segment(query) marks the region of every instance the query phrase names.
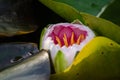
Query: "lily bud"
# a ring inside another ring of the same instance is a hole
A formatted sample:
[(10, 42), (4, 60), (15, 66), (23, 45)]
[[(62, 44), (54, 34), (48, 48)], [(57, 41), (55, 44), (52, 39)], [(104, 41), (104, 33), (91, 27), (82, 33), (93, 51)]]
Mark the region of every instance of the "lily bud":
[(56, 72), (61, 72), (67, 68), (69, 66), (70, 66), (74, 59), (78, 51), (80, 51), (91, 39), (95, 37), (95, 35), (92, 30), (88, 27), (80, 23), (59, 23), (57, 24), (52, 24), (47, 27), (49, 28), (46, 28), (42, 37), (41, 42), (41, 47), (42, 49), (46, 49), (50, 51), (50, 53), (54, 66)]

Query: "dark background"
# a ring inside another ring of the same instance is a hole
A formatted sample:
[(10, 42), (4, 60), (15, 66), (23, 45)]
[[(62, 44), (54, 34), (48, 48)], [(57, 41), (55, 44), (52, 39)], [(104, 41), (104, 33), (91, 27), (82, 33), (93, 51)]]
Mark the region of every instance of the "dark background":
[[(15, 42), (33, 42), (39, 44), (40, 36), (40, 34), (43, 28), (47, 26), (45, 25), (52, 24), (60, 22), (65, 22), (65, 20), (58, 15), (56, 14), (52, 11), (42, 4), (37, 0), (15, 0), (17, 1), (13, 0), (7, 0), (9, 1), (13, 2), (12, 5), (9, 5), (14, 7), (12, 8), (15, 9), (17, 13), (20, 17), (20, 19), (22, 19), (29, 24), (30, 23), (31, 25), (31, 23), (38, 26), (38, 29), (34, 32), (27, 34), (23, 35), (19, 35), (11, 37), (0, 37), (0, 43), (4, 43)], [(12, 6), (15, 5), (15, 4), (20, 4), (16, 6)], [(10, 9), (9, 8), (7, 9), (6, 10), (6, 11)], [(6, 0), (6, 2), (8, 1)]]

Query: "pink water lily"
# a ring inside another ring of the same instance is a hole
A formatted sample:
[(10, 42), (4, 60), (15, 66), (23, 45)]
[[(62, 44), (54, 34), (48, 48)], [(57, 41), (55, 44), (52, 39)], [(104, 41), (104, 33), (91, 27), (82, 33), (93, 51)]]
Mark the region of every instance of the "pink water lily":
[(87, 35), (87, 31), (83, 30), (80, 29), (71, 24), (67, 25), (69, 26), (60, 25), (56, 25), (53, 30), (52, 33), (49, 34), (49, 37), (52, 37), (52, 41), (53, 40), (55, 44), (59, 44), (60, 48), (61, 47), (65, 45), (67, 47), (72, 46), (74, 44), (78, 44), (78, 45), (85, 39), (88, 34)]
[[(55, 63), (56, 57), (56, 55), (58, 59), (59, 56), (57, 55), (60, 50), (62, 52), (65, 59), (66, 60), (62, 62), (64, 63), (65, 61), (66, 63), (65, 69), (66, 68), (69, 66), (70, 66), (70, 65), (74, 59), (75, 56), (77, 52), (81, 50), (92, 38), (94, 38), (95, 35), (91, 29), (90, 29), (86, 26), (82, 24), (65, 23), (64, 23), (57, 23), (59, 24), (54, 24), (49, 26), (46, 30), (44, 34), (44, 36), (42, 40), (42, 48), (45, 49), (49, 50), (52, 58), (53, 63)], [(56, 63), (59, 64), (59, 63), (60, 62)], [(61, 66), (61, 63), (60, 64)]]

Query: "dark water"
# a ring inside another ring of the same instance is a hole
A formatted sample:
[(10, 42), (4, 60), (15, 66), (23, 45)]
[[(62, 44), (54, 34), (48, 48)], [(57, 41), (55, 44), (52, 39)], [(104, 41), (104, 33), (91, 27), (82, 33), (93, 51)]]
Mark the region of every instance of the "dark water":
[[(46, 7), (37, 0), (5, 0), (2, 5), (6, 5), (1, 9), (3, 10), (5, 8), (4, 12), (6, 12), (10, 10), (11, 8), (8, 7), (12, 6), (12, 10), (15, 10), (17, 13), (19, 17), (19, 21), (20, 20), (29, 24), (29, 23), (32, 24), (30, 23), (37, 25), (38, 27), (38, 29), (34, 32), (27, 34), (18, 36), (8, 37), (1, 37), (0, 39), (0, 43), (13, 42), (34, 42), (38, 44), (39, 44), (39, 42), (40, 34), (42, 30), (46, 25), (60, 22), (64, 22), (65, 20), (55, 13)], [(4, 3), (5, 1), (6, 3), (6, 4)], [(14, 5), (14, 6), (11, 5), (15, 4)], [(0, 13), (0, 14), (4, 14), (2, 13)]]

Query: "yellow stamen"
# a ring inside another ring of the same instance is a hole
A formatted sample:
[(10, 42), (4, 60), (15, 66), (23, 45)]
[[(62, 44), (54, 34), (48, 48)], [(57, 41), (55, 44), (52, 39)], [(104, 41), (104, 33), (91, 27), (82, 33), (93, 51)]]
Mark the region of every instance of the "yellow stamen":
[(60, 40), (59, 37), (55, 36), (57, 42), (60, 46), (61, 48), (62, 45)]
[(66, 34), (64, 34), (63, 40), (66, 47), (68, 47), (68, 43)]
[(84, 34), (80, 34), (80, 36), (78, 38), (76, 43), (79, 45), (82, 40), (84, 40), (85, 36), (84, 38)]
[(71, 41), (71, 45), (73, 45), (75, 43), (74, 38), (74, 32), (72, 32)]
[(81, 40), (82, 42), (85, 38), (84, 34), (80, 34), (82, 35)]

